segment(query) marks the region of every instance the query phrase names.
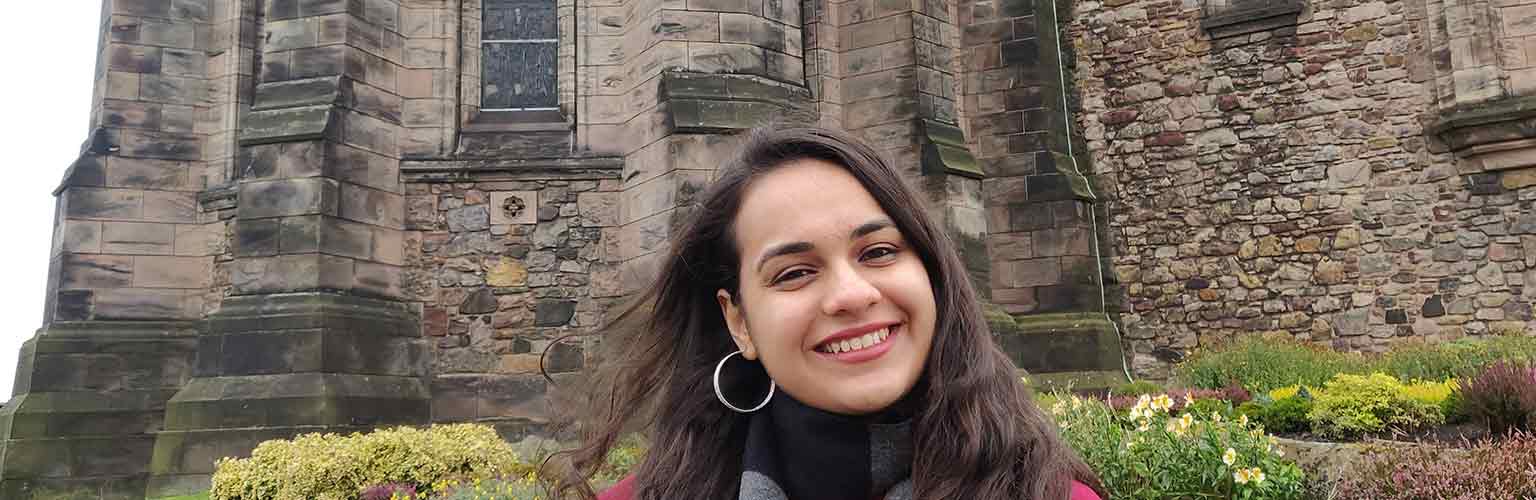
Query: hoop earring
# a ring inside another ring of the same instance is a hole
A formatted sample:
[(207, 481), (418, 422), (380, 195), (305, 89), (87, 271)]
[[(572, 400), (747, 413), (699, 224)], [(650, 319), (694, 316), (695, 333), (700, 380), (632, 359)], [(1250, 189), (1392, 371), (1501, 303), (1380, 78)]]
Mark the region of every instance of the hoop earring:
[(770, 402), (776, 388), (776, 383), (770, 379), (770, 388), (768, 392), (768, 396), (760, 403), (756, 406), (750, 409), (743, 409), (736, 406), (727, 400), (722, 391), (720, 381), (720, 376), (723, 366), (731, 357), (742, 353), (741, 349), (726, 355), (718, 364), (714, 372), (713, 381), (714, 390), (718, 400), (725, 406), (734, 411), (741, 413), (750, 413), (755, 412), (763, 408)]

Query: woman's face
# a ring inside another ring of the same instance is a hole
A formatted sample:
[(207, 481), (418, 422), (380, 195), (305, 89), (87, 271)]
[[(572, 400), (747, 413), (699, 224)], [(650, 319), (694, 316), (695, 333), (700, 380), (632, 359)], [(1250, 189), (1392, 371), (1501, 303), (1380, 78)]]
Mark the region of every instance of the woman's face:
[(920, 377), (932, 343), (936, 312), (934, 295), (924, 264), (876, 201), (850, 173), (834, 163), (811, 159), (792, 161), (753, 181), (745, 191), (733, 233), (741, 254), (739, 296), (733, 298), (726, 289), (717, 294), (731, 334), (746, 359), (759, 359), (780, 389), (811, 407), (842, 414), (865, 414), (885, 409), (906, 394)]

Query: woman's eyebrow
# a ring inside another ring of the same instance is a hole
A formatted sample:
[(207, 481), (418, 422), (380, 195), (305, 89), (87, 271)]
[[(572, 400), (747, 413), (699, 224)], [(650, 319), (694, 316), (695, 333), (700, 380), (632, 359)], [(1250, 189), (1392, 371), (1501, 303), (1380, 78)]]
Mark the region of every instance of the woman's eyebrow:
[(775, 257), (792, 254), (808, 252), (814, 249), (814, 245), (808, 242), (793, 242), (773, 246), (767, 249), (759, 259), (756, 268), (759, 273), (767, 261)]
[(885, 228), (894, 227), (894, 223), (890, 219), (882, 218), (867, 222), (857, 227), (851, 231), (850, 239), (856, 239), (880, 230)]

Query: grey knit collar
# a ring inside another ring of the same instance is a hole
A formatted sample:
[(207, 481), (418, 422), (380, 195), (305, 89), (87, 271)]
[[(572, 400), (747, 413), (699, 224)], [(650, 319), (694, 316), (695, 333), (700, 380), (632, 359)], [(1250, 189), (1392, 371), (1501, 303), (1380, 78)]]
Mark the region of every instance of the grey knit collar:
[(875, 415), (857, 417), (834, 414), (806, 406), (779, 390), (768, 407), (752, 415), (743, 458), (744, 469), (738, 500), (909, 500), (911, 496), (910, 470), (913, 456), (910, 413), (894, 410)]

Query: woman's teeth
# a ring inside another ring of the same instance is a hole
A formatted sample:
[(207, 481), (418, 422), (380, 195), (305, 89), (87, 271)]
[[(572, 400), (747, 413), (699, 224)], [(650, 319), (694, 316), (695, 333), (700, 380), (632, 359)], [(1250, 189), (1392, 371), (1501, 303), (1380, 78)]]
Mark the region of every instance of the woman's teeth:
[(826, 344), (819, 348), (820, 351), (834, 354), (848, 352), (868, 348), (883, 342), (889, 337), (890, 331), (890, 327), (886, 327), (874, 332), (869, 333), (862, 336)]

